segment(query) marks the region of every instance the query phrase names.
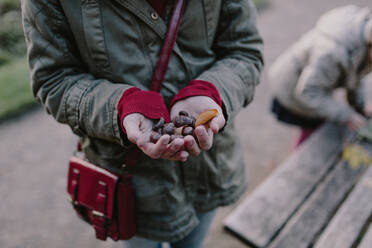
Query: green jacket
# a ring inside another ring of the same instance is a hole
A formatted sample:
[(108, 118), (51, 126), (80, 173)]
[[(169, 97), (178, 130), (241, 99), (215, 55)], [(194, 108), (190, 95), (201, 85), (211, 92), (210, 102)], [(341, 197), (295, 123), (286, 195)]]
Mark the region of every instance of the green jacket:
[[(148, 91), (167, 28), (164, 19), (157, 16), (146, 0), (47, 0), (22, 0), (23, 24), (26, 37), (33, 92), (42, 103), (48, 113), (52, 114), (57, 121), (69, 125), (73, 132), (84, 139), (84, 150), (88, 160), (118, 173), (126, 156), (128, 148), (120, 132), (116, 107), (123, 92), (133, 86)], [(233, 203), (240, 197), (246, 186), (243, 157), (234, 126), (234, 118), (240, 109), (252, 101), (263, 63), (261, 54), (262, 42), (256, 28), (256, 10), (251, 0), (188, 0), (186, 6), (177, 40), (161, 93), (168, 105), (175, 94), (193, 79), (205, 80), (214, 84), (220, 93), (228, 122), (224, 131), (216, 135), (213, 148), (197, 157), (192, 157), (185, 163), (151, 159), (145, 155), (141, 155), (136, 166), (130, 169), (134, 176), (137, 215), (138, 235), (157, 240), (176, 241), (187, 235), (198, 223), (194, 211), (207, 211), (217, 207)]]

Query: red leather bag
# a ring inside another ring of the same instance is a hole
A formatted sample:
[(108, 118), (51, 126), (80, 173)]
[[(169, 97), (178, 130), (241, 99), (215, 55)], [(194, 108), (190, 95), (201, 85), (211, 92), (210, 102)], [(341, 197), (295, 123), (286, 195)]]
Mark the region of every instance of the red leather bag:
[[(128, 174), (117, 175), (100, 167), (90, 163), (78, 157), (74, 156), (70, 161), (69, 166), (67, 190), (70, 196), (74, 208), (79, 216), (93, 226), (95, 230), (97, 239), (105, 240), (109, 237), (116, 241), (119, 240), (127, 240), (134, 236), (136, 232), (135, 211), (135, 194), (132, 182), (132, 176)], [(167, 69), (181, 21), (182, 14), (185, 4), (185, 0), (178, 0), (175, 5), (164, 42), (158, 63), (154, 73), (150, 90), (159, 92), (161, 90), (164, 77)], [(139, 150), (136, 146), (129, 154), (132, 155), (127, 158), (126, 164), (130, 166), (135, 165), (137, 155)]]
[(68, 175), (68, 183), (67, 190), (70, 196), (71, 201), (78, 215), (93, 226), (95, 230), (97, 239), (105, 240), (109, 237), (116, 241), (119, 240), (127, 240), (134, 236), (136, 232), (135, 211), (135, 193), (132, 184), (132, 176), (128, 174), (120, 176), (112, 173), (75, 156), (70, 159)]

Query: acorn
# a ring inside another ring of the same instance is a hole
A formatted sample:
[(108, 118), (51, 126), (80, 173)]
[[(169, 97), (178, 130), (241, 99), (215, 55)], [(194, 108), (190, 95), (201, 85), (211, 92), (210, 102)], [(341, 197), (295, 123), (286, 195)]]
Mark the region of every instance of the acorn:
[(187, 116), (181, 115), (177, 116), (176, 116), (173, 121), (176, 127), (187, 126), (191, 126), (195, 123), (194, 122), (193, 118)]
[(167, 134), (171, 135), (175, 132), (174, 131), (175, 126), (172, 122), (170, 123), (165, 124), (163, 128), (163, 133), (161, 134)]
[(164, 123), (165, 122), (163, 117), (161, 117), (156, 123), (153, 127), (153, 129), (152, 127), (153, 131), (157, 131), (159, 128), (163, 127)]
[(153, 131), (150, 136), (150, 142), (155, 143), (163, 136), (159, 133), (154, 131)]
[(155, 144), (161, 137), (161, 136), (166, 134), (171, 135), (170, 142), (177, 138), (183, 138), (186, 136), (191, 135), (195, 137), (194, 132), (196, 126), (208, 124), (209, 121), (218, 115), (218, 109), (210, 109), (200, 114), (197, 119), (189, 114), (188, 112), (184, 111), (180, 111), (178, 116), (174, 117), (172, 122), (166, 124), (163, 117), (156, 121), (153, 127), (153, 131), (150, 136), (150, 141)]
[(190, 126), (186, 126), (188, 127), (184, 127), (182, 131), (182, 135), (185, 136), (189, 135), (193, 135), (194, 131), (194, 128)]
[(190, 116), (188, 112), (184, 111), (180, 111), (179, 114), (179, 116), (185, 116), (189, 117)]

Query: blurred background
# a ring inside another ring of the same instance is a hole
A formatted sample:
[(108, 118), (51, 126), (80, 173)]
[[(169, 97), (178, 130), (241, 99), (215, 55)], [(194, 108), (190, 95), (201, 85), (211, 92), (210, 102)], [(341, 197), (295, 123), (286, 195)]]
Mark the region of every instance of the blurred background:
[(0, 0), (0, 90), (0, 121), (14, 114), (19, 113), (35, 104), (34, 100), (31, 94), (30, 95), (29, 77), (26, 60), (26, 47), (22, 30), (20, 6), (20, 0)]
[[(76, 143), (76, 138), (71, 133), (68, 127), (58, 124), (42, 110), (32, 97), (26, 60), (26, 49), (21, 24), (19, 0), (0, 0), (0, 197), (0, 248), (79, 247), (108, 247), (113, 248), (122, 247), (121, 243), (96, 241), (93, 229), (78, 219), (67, 199), (66, 187), (67, 175), (67, 163)], [(289, 153), (292, 140), (296, 133), (292, 128), (278, 123), (271, 115), (269, 111), (271, 97), (267, 79), (267, 69), (276, 57), (313, 26), (321, 14), (333, 8), (348, 4), (372, 7), (372, 1), (362, 0), (255, 0), (259, 10), (258, 23), (259, 29), (265, 41), (265, 49), (264, 53), (266, 65), (254, 102), (241, 112), (238, 117), (238, 125), (245, 152), (249, 188), (245, 196), (249, 195), (280, 163)], [(242, 248), (247, 246), (223, 230), (223, 220), (238, 204), (220, 209), (207, 240), (206, 248)]]

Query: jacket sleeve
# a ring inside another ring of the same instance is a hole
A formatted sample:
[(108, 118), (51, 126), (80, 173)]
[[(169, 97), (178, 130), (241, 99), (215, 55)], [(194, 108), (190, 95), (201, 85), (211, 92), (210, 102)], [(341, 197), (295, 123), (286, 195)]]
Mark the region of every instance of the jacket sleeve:
[(256, 85), (260, 82), (260, 73), (263, 67), (263, 58), (262, 54), (263, 42), (256, 28), (256, 20), (257, 12), (252, 0), (222, 0), (221, 13), (213, 45), (213, 50), (217, 56), (217, 60), (212, 67), (205, 71), (196, 79), (210, 82), (215, 85), (222, 99), (227, 119), (233, 118), (241, 108), (245, 106), (253, 100)]
[(79, 52), (74, 42), (74, 38), (69, 27), (68, 22), (58, 1), (54, 0), (22, 0), (22, 17), (28, 52), (28, 59), (31, 76), (31, 84), (34, 95), (42, 104), (48, 113), (52, 115), (58, 122), (68, 124), (74, 133), (112, 141), (123, 145), (118, 124), (118, 115), (116, 107), (123, 92), (131, 86), (123, 84), (115, 84), (104, 79), (99, 79), (88, 73), (83, 63), (79, 57)]
[(339, 85), (337, 85), (341, 77), (345, 76), (345, 71), (342, 65), (330, 54), (324, 54), (322, 55), (313, 55), (308, 64), (303, 70), (300, 76), (295, 93), (295, 98), (307, 108), (318, 116), (333, 122), (343, 123), (350, 118), (351, 115), (354, 111), (349, 105), (336, 99), (333, 95), (334, 89)]

